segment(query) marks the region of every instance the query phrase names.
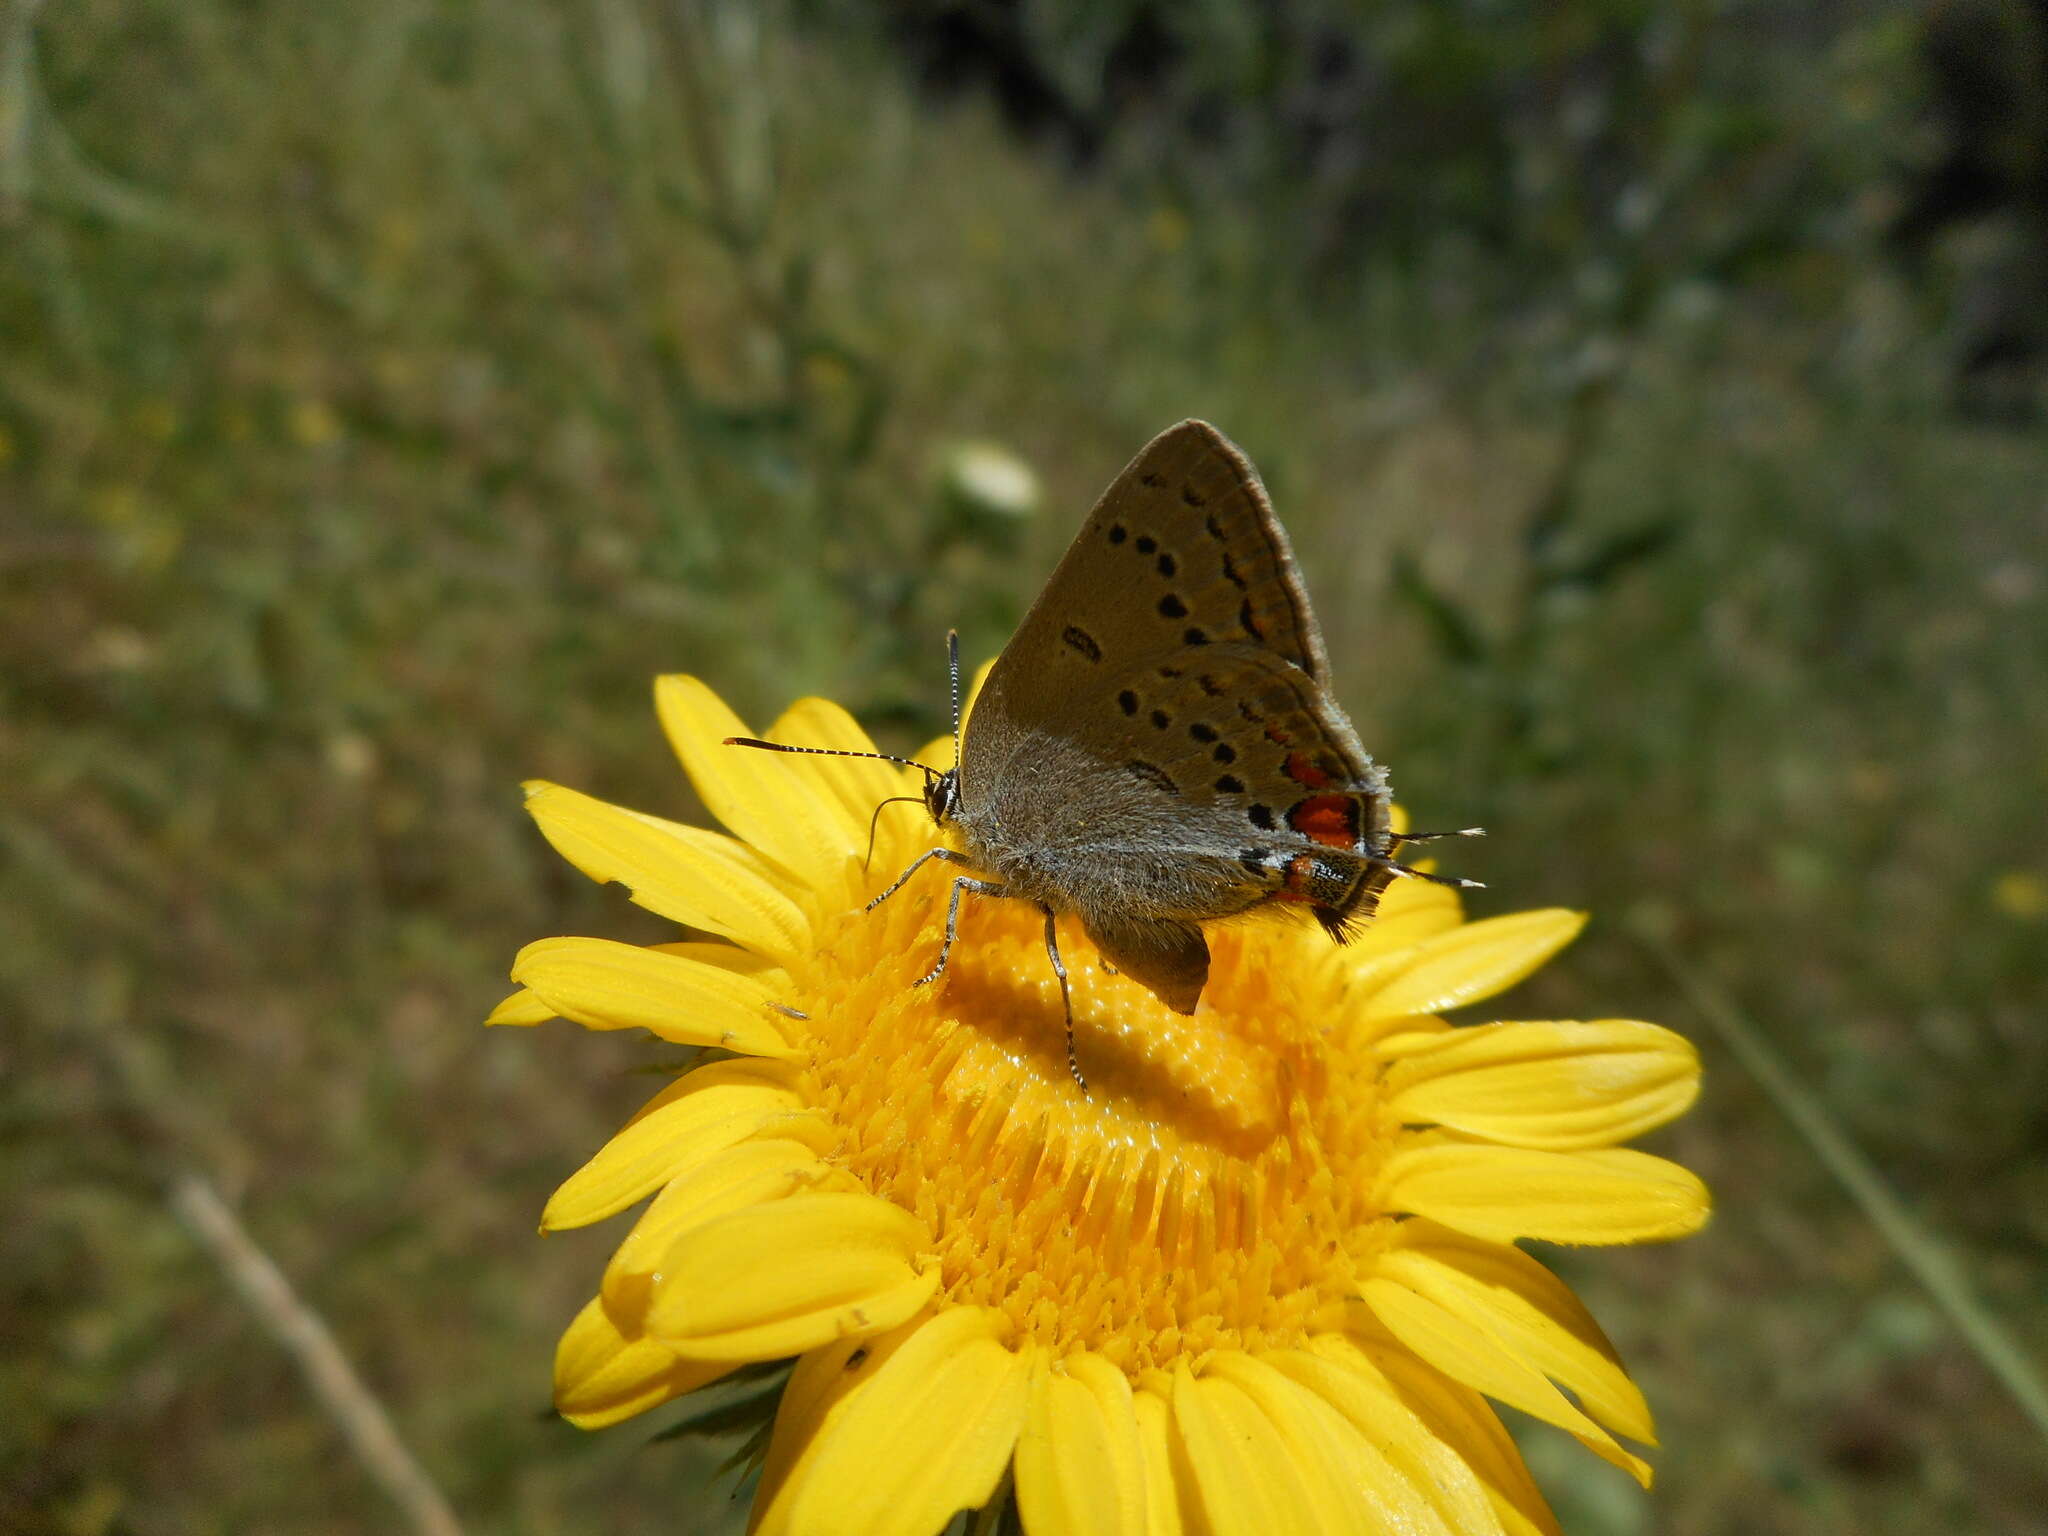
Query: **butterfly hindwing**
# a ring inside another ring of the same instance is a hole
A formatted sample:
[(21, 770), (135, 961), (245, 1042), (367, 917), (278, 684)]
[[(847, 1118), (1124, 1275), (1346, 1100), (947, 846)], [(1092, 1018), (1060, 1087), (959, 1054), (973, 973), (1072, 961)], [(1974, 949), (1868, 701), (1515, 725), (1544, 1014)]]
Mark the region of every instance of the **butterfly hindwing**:
[(1154, 780), (1181, 803), (1181, 816), (1193, 811), (1221, 832), (1292, 833), (1326, 845), (1383, 851), (1390, 821), (1385, 775), (1366, 755), (1350, 725), (1299, 670), (1263, 650), (1233, 645), (1175, 654), (1134, 670), (1118, 683), (1115, 708), (1123, 720), (1122, 739), (1137, 760), (1160, 770)]
[(1210, 959), (1207, 944), (1200, 928), (1193, 923), (1121, 913), (1102, 913), (1084, 919), (1087, 930), (1102, 957), (1118, 970), (1145, 986), (1176, 1012), (1192, 1014), (1206, 983)]

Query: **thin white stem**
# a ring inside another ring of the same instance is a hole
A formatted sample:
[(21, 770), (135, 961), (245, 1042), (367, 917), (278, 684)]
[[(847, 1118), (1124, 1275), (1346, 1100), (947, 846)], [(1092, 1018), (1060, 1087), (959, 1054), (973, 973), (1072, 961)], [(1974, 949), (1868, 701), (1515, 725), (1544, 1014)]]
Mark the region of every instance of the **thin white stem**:
[(275, 1340), (295, 1359), (319, 1404), (332, 1419), (367, 1473), (402, 1511), (412, 1531), (422, 1536), (461, 1536), (461, 1526), (439, 1490), (400, 1439), (388, 1415), (355, 1372), (323, 1320), (300, 1300), (285, 1275), (259, 1246), (209, 1182), (193, 1172), (183, 1172), (173, 1178), (168, 1196), (170, 1207)]

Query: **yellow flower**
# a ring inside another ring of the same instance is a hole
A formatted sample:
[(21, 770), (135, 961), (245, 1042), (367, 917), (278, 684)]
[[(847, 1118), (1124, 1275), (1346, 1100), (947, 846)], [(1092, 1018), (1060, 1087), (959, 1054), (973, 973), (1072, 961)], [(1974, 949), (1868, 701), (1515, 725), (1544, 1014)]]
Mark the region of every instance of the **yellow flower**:
[[(1707, 1193), (1686, 1169), (1617, 1145), (1677, 1115), (1695, 1098), (1699, 1066), (1688, 1044), (1658, 1026), (1629, 1021), (1448, 1024), (1437, 1015), (1510, 987), (1572, 939), (1583, 918), (1557, 909), (1466, 922), (1452, 890), (1401, 880), (1359, 941), (1339, 949), (1311, 925), (1269, 920), (1211, 929), (1212, 975), (1199, 1011), (1182, 1017), (1098, 962), (1077, 926), (1062, 925), (1087, 1095), (1067, 1076), (1061, 1006), (1033, 907), (970, 899), (948, 972), (937, 985), (913, 986), (936, 954), (948, 877), (934, 867), (871, 913), (862, 904), (934, 839), (920, 804), (884, 808), (870, 865), (861, 860), (875, 806), (920, 781), (880, 761), (766, 755), (720, 744), (746, 727), (697, 680), (670, 676), (656, 688), (661, 722), (703, 800), (734, 837), (647, 816), (550, 784), (530, 784), (528, 806), (550, 843), (585, 873), (707, 938), (640, 948), (596, 938), (547, 938), (522, 950), (494, 1024), (535, 1024), (553, 1016), (731, 1053), (678, 1077), (558, 1190), (542, 1218), (548, 1231), (603, 1220), (652, 1196), (558, 1351), (557, 1406), (585, 1427), (617, 1422), (755, 1363), (795, 1357), (761, 1464), (752, 1525), (762, 1532), (929, 1536), (1012, 1479), (1018, 1510), (1032, 1533), (1548, 1532), (1556, 1527), (1486, 1396), (1550, 1422), (1647, 1483), (1651, 1415), (1595, 1322), (1518, 1240), (1618, 1244), (1683, 1236), (1706, 1220)], [(792, 744), (872, 751), (858, 725), (832, 703), (804, 700), (769, 733)]]

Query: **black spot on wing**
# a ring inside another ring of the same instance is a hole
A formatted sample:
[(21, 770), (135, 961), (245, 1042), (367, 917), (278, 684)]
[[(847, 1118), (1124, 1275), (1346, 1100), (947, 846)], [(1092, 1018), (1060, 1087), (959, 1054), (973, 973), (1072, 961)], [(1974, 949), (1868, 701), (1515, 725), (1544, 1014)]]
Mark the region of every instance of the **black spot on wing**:
[(1264, 632), (1257, 619), (1252, 601), (1248, 596), (1241, 605), (1239, 620), (1241, 625), (1254, 639), (1261, 640), (1265, 639)]
[(1177, 562), (1172, 554), (1167, 552), (1162, 552), (1158, 557), (1156, 564), (1160, 575), (1170, 578), (1176, 575), (1178, 569)]
[(1139, 706), (1139, 699), (1133, 690), (1125, 689), (1118, 694), (1118, 703), (1123, 712), (1128, 716), (1134, 716)]
[(1215, 742), (1218, 738), (1219, 734), (1215, 728), (1205, 722), (1196, 722), (1189, 727), (1189, 732), (1192, 738), (1198, 742), (1205, 743)]
[(1107, 535), (1109, 542), (1113, 544), (1122, 544), (1128, 537), (1128, 530), (1121, 524), (1113, 524), (1109, 529)]
[(1158, 549), (1157, 541), (1149, 536), (1141, 536), (1136, 540), (1135, 547), (1139, 553), (1150, 555)]
[(1102, 656), (1101, 648), (1094, 638), (1080, 627), (1070, 625), (1063, 631), (1062, 640), (1069, 647), (1085, 657), (1092, 663), (1100, 663)]
[(1183, 486), (1181, 493), (1181, 500), (1190, 507), (1200, 507), (1206, 504), (1207, 498), (1195, 491), (1192, 486)]
[(1155, 728), (1163, 730), (1169, 727), (1172, 722), (1172, 717), (1168, 712), (1162, 709), (1155, 709), (1151, 714), (1151, 720)]
[(1237, 752), (1227, 741), (1216, 745), (1212, 754), (1213, 758), (1217, 763), (1226, 765), (1236, 761)]
[(1176, 594), (1169, 593), (1158, 602), (1158, 611), (1162, 616), (1172, 619), (1187, 617), (1188, 608), (1182, 599)]
[(1218, 793), (1227, 794), (1239, 794), (1244, 792), (1245, 786), (1243, 781), (1235, 775), (1225, 774), (1218, 777), (1214, 782), (1214, 787)]
[(1271, 830), (1276, 823), (1272, 809), (1265, 804), (1254, 804), (1247, 812), (1248, 818), (1254, 825), (1264, 830)]
[(1198, 627), (1191, 627), (1184, 631), (1183, 638), (1184, 643), (1191, 646), (1202, 645), (1208, 643), (1209, 637), (1206, 631)]

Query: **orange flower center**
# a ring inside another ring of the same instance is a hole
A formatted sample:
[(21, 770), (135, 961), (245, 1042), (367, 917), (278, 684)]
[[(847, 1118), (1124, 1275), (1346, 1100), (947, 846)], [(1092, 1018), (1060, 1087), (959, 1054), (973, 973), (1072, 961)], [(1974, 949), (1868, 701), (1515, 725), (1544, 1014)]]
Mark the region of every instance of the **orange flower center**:
[(1107, 971), (1076, 923), (1061, 922), (1058, 939), (1071, 976), (1078, 1051), (1090, 1088), (1085, 1096), (1067, 1074), (1060, 991), (1043, 946), (1041, 913), (1024, 902), (966, 895), (948, 972), (927, 988), (914, 985), (937, 957), (949, 879), (934, 868), (872, 913), (852, 913), (829, 926), (797, 991), (812, 999), (812, 1094), (844, 1132), (838, 1159), (873, 1192), (923, 1216), (936, 1236), (946, 1294), (955, 1302), (993, 1307), (1057, 1355), (1092, 1348), (1132, 1374), (1210, 1349), (1293, 1345), (1334, 1324), (1361, 1264), (1385, 1239), (1371, 1195), (1390, 1141), (1371, 1058), (1332, 1050), (1343, 992), (1326, 940), (1306, 926), (1264, 921), (1211, 932), (1211, 979), (1194, 1016), (1176, 1015), (1135, 982)]

